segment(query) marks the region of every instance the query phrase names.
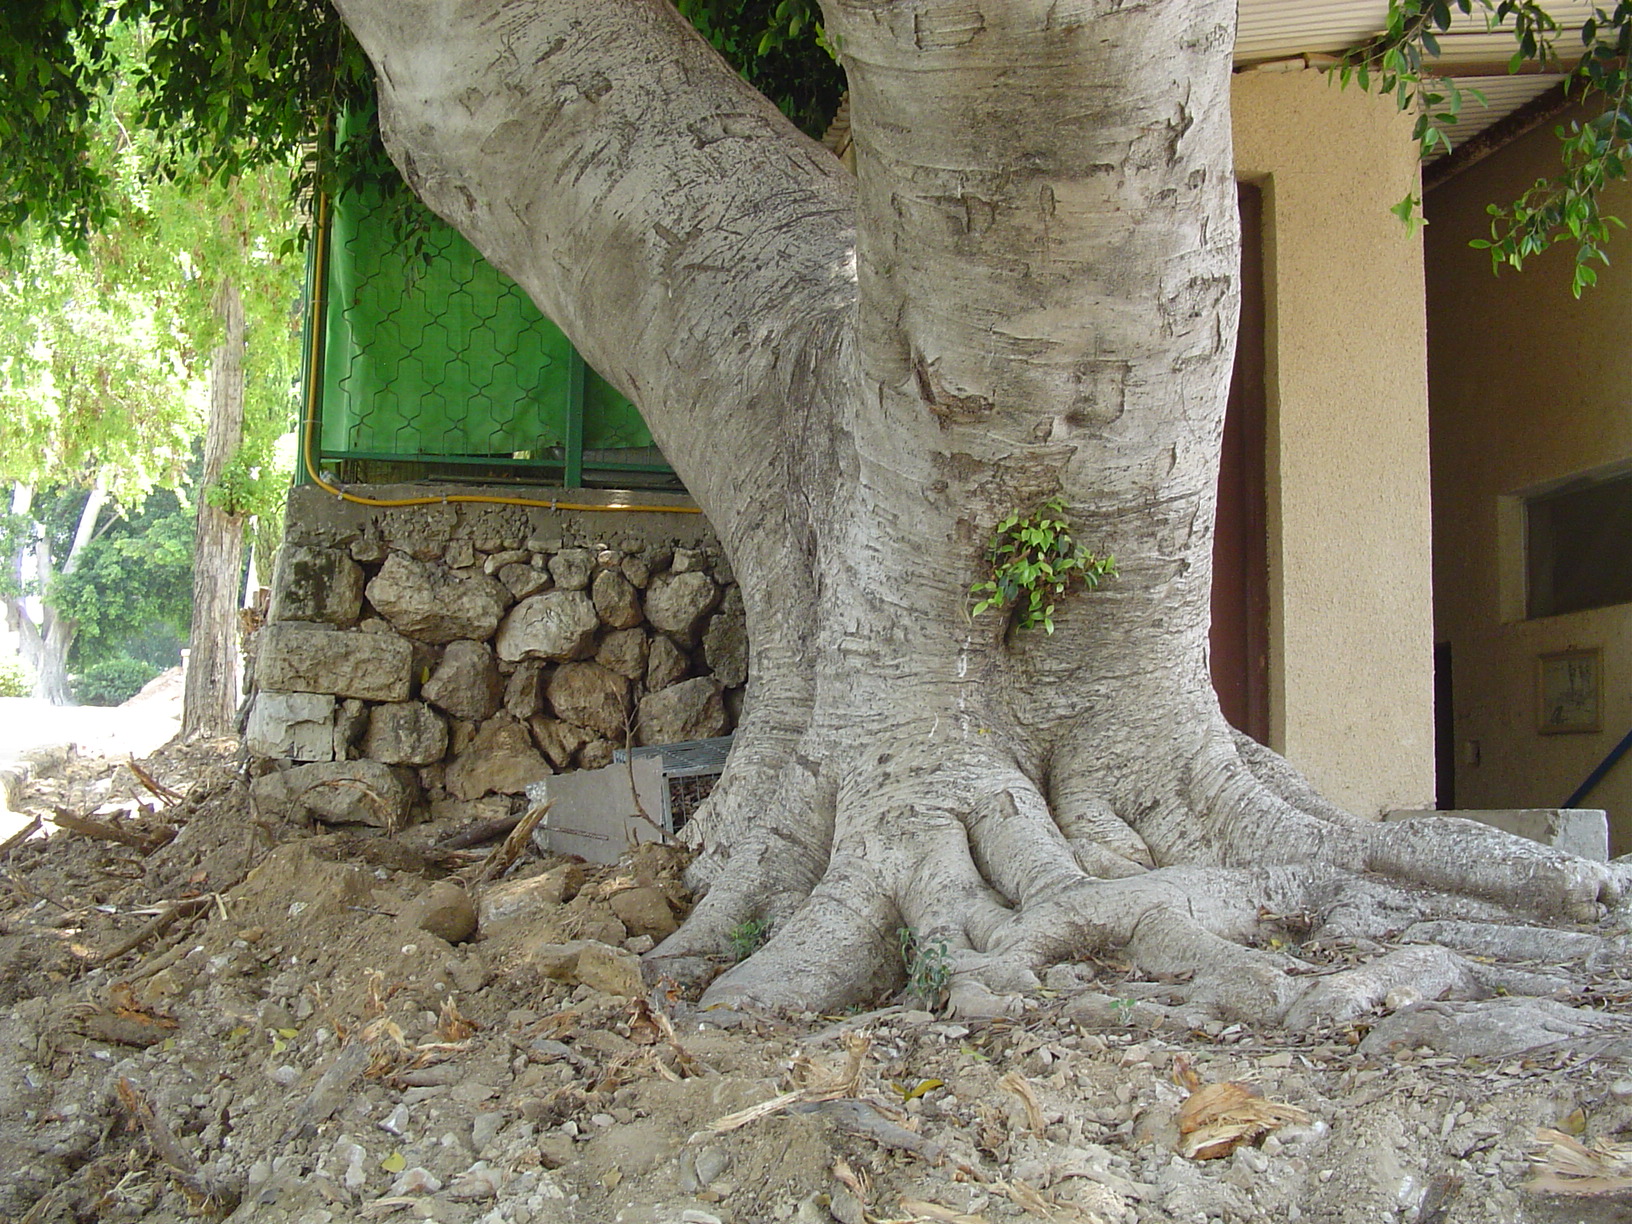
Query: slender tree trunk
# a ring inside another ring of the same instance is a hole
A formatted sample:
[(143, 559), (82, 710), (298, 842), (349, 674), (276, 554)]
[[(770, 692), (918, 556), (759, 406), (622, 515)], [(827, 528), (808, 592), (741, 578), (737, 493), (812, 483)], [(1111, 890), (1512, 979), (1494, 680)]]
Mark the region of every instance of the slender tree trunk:
[(208, 493), (241, 443), (244, 413), (245, 378), (244, 367), (245, 319), (238, 288), (228, 279), (219, 292), (215, 309), (223, 327), (223, 340), (212, 359), (209, 415), (201, 487), (207, 494), (198, 499), (195, 539), (193, 601), (189, 659), (185, 683), (182, 735), (227, 735), (233, 731), (238, 701), (239, 655), (237, 640), (237, 611), (245, 519), (211, 503)]
[[(24, 644), (23, 655), (35, 670), (34, 696), (58, 705), (75, 705), (68, 682), (67, 657), (77, 633), (78, 621), (61, 615), (46, 601), (41, 622), (37, 626), (19, 601), (18, 609)], [(107, 497), (103, 476), (99, 473), (93, 483), (79, 517), (69, 551), (60, 568), (64, 577), (77, 571), (85, 547), (93, 537)], [(42, 540), (36, 554), (36, 577), (39, 590), (48, 592), (55, 568), (48, 546)]]
[[(747, 918), (770, 919), (773, 939), (710, 986), (710, 1000), (828, 1008), (901, 983), (898, 928), (947, 944), (959, 1008), (996, 1011), (1046, 963), (1118, 947), (1148, 970), (1186, 979), (1198, 1007), (1301, 1023), (1369, 1008), (1391, 976), (1310, 978), (1288, 955), (1259, 951), (1261, 915), (1327, 908), (1373, 915), (1404, 902), (1361, 872), (1376, 871), (1554, 914), (1593, 913), (1625, 875), (1458, 822), (1376, 827), (1332, 808), (1275, 756), (1235, 737), (1219, 712), (1206, 661), (1217, 462), (1235, 327), (1237, 246), (1228, 98), (1234, 5), (1228, 0), (1119, 5), (1096, 0), (827, 0), (825, 21), (849, 76), (858, 176), (798, 134), (720, 62), (664, 0), (459, 3), (337, 0), (378, 69), (385, 140), (415, 190), (532, 294), (600, 371), (631, 396), (719, 533), (743, 590), (752, 650), (748, 710), (717, 792), (690, 826), (704, 898), (683, 928), (649, 957), (653, 972), (706, 978), (729, 960), (730, 932)], [(1119, 575), (1097, 592), (1062, 602), (1052, 635), (1013, 630), (999, 613), (971, 619), (969, 591), (996, 523), (1058, 497), (1081, 540), (1118, 558)]]
[[(31, 666), (33, 662), (32, 652), (33, 648), (26, 634), (25, 624), (29, 619), (23, 593), (26, 579), (26, 560), (34, 543), (34, 534), (32, 530), (27, 537), (18, 536), (12, 540), (12, 551), (6, 559), (8, 588), (13, 592), (5, 601), (6, 623), (20, 657)], [(10, 512), (14, 519), (33, 522), (30, 514), (33, 496), (32, 486), (17, 482), (12, 489)]]

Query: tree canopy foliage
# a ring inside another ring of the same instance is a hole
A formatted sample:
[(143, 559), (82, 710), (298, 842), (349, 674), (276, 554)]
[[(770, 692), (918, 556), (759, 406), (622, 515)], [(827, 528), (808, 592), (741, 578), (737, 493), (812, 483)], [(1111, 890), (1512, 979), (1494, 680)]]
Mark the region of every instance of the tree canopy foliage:
[[(1478, 17), (1513, 34), (1514, 46), (1508, 66), (1512, 73), (1533, 62), (1567, 74), (1564, 87), (1592, 116), (1558, 126), (1560, 169), (1556, 175), (1537, 179), (1516, 202), (1490, 204), (1491, 236), (1473, 244), (1490, 252), (1494, 268), (1507, 264), (1519, 270), (1527, 259), (1558, 242), (1573, 242), (1576, 262), (1572, 288), (1577, 297), (1597, 280), (1595, 264), (1607, 262), (1606, 243), (1620, 220), (1601, 211), (1600, 194), (1608, 184), (1624, 180), (1632, 160), (1632, 0), (1622, 0), (1612, 7), (1596, 7), (1580, 28), (1577, 51), (1555, 17), (1535, 0), (1391, 0), (1386, 31), (1350, 55), (1339, 70), (1340, 80), (1394, 95), (1401, 110), (1416, 110), (1415, 136), (1424, 156), (1453, 150), (1447, 132), (1469, 100), (1482, 105), (1483, 98), (1436, 74), (1431, 60), (1440, 53), (1439, 39), (1459, 17)], [(1408, 196), (1398, 211), (1408, 221), (1421, 202)]]
[[(5, 83), (38, 92), (48, 105), (31, 119), (22, 104), (0, 108), (0, 126), (48, 122), (52, 131), (27, 129), (46, 149), (31, 160), (7, 143), (0, 161), (19, 173), (3, 195), (7, 216), (0, 293), (0, 479), (18, 486), (34, 526), (13, 540), (10, 586), (28, 574), (28, 595), (44, 598), (48, 615), (37, 631), (41, 676), (59, 672), (70, 643), (76, 664), (107, 654), (145, 625), (186, 618), (193, 507), (201, 498), (239, 515), (278, 519), (289, 470), (273, 451), (292, 426), (300, 325), (300, 261), (290, 257), (299, 225), (292, 192), (298, 148), (268, 140), (255, 146), (212, 136), (208, 157), (185, 122), (165, 128), (171, 74), (205, 73), (205, 65), (176, 56), (184, 28), (158, 28), (106, 6), (82, 6), (81, 24), (69, 32), (70, 63), (47, 85), (32, 48), (13, 47), (29, 75), (4, 64)], [(169, 498), (166, 514), (137, 528), (150, 493), (197, 484), (197, 449), (205, 427), (208, 369), (222, 340), (218, 306), (229, 285), (247, 315), (245, 426), (242, 446), (210, 488)], [(0, 29), (42, 31), (72, 6), (47, 6), (41, 12), (0, 16)], [(50, 518), (68, 505), (91, 508), (81, 529), (52, 540)], [(12, 619), (30, 619), (34, 603), (14, 598)], [(34, 554), (33, 540), (57, 546)]]

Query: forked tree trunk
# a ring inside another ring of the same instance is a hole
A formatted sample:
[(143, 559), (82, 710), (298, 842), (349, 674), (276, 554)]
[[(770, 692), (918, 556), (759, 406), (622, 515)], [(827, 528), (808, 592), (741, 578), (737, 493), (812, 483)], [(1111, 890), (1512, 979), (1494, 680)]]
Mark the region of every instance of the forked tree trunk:
[[(192, 615), (181, 733), (183, 737), (228, 735), (233, 731), (238, 703), (239, 655), (237, 640), (237, 613), (245, 519), (212, 503), (207, 495), (198, 499), (195, 532)], [(244, 414), (245, 377), (244, 366), (245, 318), (238, 289), (230, 280), (223, 283), (216, 299), (216, 312), (224, 330), (211, 364), (210, 413), (206, 434), (201, 489), (211, 490), (241, 443)]]
[[(385, 139), (413, 188), (531, 293), (595, 366), (633, 399), (719, 533), (743, 590), (752, 648), (749, 706), (719, 788), (692, 826), (705, 896), (684, 928), (650, 956), (653, 971), (702, 979), (728, 957), (731, 930), (749, 918), (772, 920), (771, 942), (711, 985), (710, 999), (829, 1008), (901, 983), (898, 928), (948, 944), (958, 1007), (996, 1010), (1044, 964), (1121, 944), (1151, 971), (1192, 976), (1195, 1001), (1216, 1010), (1301, 1023), (1366, 1007), (1391, 977), (1300, 979), (1289, 956), (1250, 949), (1263, 913), (1397, 904), (1397, 895), (1356, 873), (1366, 868), (1556, 913), (1586, 913), (1615, 892), (1614, 872), (1462, 824), (1374, 827), (1331, 808), (1278, 758), (1237, 739), (1218, 712), (1206, 660), (1215, 479), (1238, 301), (1228, 93), (1234, 4), (1227, 0), (1121, 5), (1098, 0), (827, 0), (824, 16), (849, 78), (858, 177), (792, 130), (660, 0), (462, 3), (338, 0), (378, 69)], [(1010, 630), (995, 612), (971, 620), (969, 591), (995, 523), (1058, 496), (1084, 542), (1118, 558), (1118, 577), (1058, 609), (1053, 636)]]

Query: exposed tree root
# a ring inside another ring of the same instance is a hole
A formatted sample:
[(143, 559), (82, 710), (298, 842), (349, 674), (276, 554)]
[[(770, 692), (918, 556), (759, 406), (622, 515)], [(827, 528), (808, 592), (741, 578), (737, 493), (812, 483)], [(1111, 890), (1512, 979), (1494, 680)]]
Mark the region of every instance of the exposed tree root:
[[(840, 777), (803, 762), (786, 765), (772, 812), (799, 812), (803, 825), (759, 816), (686, 927), (651, 956), (657, 972), (706, 957), (718, 966), (733, 928), (749, 916), (774, 920), (770, 943), (713, 981), (706, 1004), (824, 1010), (873, 1000), (907, 981), (896, 932), (905, 926), (945, 961), (952, 1011), (986, 1016), (1010, 1011), (1050, 964), (1112, 959), (1160, 985), (1160, 997), (1130, 1002), (1155, 1022), (1197, 1024), (1207, 1017), (1308, 1029), (1333, 1026), (1431, 1003), (1554, 995), (1570, 982), (1556, 966), (1626, 959), (1629, 937), (1597, 928), (1562, 931), (1524, 921), (1597, 923), (1622, 895), (1625, 867), (1582, 860), (1471, 822), (1448, 818), (1372, 824), (1336, 810), (1272, 753), (1231, 739), (1224, 754), (1176, 762), (1169, 786), (1125, 821), (1104, 794), (1073, 777), (1052, 780), (1047, 798), (1025, 773), (984, 751), (894, 759), (888, 773)], [(1524, 1022), (1537, 1031), (1598, 1031), (1561, 1013)], [(913, 796), (936, 795), (934, 809)]]

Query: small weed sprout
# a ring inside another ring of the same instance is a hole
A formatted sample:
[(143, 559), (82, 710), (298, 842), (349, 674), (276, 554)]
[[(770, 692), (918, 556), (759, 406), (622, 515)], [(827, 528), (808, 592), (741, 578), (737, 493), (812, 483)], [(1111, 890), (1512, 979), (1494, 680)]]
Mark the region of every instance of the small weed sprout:
[(926, 940), (911, 927), (901, 926), (898, 931), (900, 952), (907, 979), (905, 993), (918, 999), (927, 1010), (938, 1011), (944, 1004), (950, 988), (952, 972), (948, 946), (944, 939)]
[(769, 935), (770, 923), (764, 919), (748, 919), (738, 924), (729, 931), (727, 937), (738, 962), (746, 960), (756, 952), (765, 942)]
[(1071, 536), (1063, 502), (1057, 498), (1047, 501), (1029, 518), (1013, 513), (998, 523), (985, 550), (989, 576), (971, 586), (972, 617), (992, 608), (1012, 610), (1020, 629), (1043, 628), (1046, 634), (1053, 634), (1056, 603), (1078, 584), (1092, 591), (1102, 578), (1116, 573), (1114, 556), (1098, 557)]

